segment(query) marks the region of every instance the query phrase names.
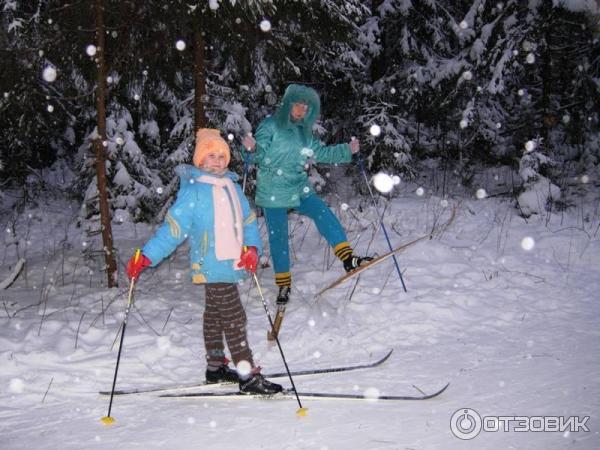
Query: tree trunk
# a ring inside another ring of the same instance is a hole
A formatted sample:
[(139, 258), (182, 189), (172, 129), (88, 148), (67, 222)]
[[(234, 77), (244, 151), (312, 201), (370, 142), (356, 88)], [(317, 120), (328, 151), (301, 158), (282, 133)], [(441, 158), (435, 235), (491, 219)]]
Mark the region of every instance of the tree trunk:
[(98, 119), (97, 128), (97, 135), (93, 142), (96, 155), (96, 168), (97, 184), (99, 195), (99, 205), (102, 235), (108, 284), (109, 288), (115, 287), (117, 267), (114, 254), (110, 212), (108, 201), (106, 167), (105, 161), (106, 157), (104, 143), (106, 139), (106, 113), (105, 106), (106, 84), (105, 49), (104, 8), (104, 0), (95, 0), (96, 39), (97, 51), (96, 55), (97, 75), (97, 81), (95, 93), (96, 107)]
[[(373, 57), (371, 64), (370, 71), (371, 81), (376, 81), (385, 75), (387, 67), (386, 64), (386, 48), (385, 35), (383, 21), (379, 18), (380, 36), (379, 35), (380, 40), (381, 50), (380, 54)], [(379, 15), (377, 10), (383, 2), (382, 0), (371, 0), (371, 13), (372, 17), (379, 17)]]
[(205, 40), (202, 31), (201, 10), (196, 19), (194, 26), (194, 59), (193, 63), (194, 77), (195, 93), (194, 98), (195, 130), (201, 128), (205, 128), (207, 124), (204, 105), (206, 90), (206, 84), (205, 75), (206, 71), (205, 50)]

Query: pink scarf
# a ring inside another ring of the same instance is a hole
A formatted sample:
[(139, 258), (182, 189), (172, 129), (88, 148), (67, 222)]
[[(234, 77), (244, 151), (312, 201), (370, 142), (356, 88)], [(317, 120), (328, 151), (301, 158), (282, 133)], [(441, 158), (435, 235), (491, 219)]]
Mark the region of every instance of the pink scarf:
[(240, 201), (233, 181), (228, 177), (216, 177), (204, 175), (197, 178), (197, 181), (213, 185), (213, 212), (214, 220), (215, 252), (217, 260), (223, 260), (234, 259), (233, 266), (234, 270), (238, 270), (237, 264), (239, 263), (243, 242), (243, 215)]

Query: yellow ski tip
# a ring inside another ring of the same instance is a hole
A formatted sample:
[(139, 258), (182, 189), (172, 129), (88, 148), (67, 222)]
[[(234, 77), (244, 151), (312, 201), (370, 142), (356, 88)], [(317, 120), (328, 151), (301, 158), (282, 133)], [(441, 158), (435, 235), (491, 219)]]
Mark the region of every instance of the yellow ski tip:
[(309, 408), (302, 407), (297, 410), (296, 414), (301, 417), (305, 417), (307, 415), (308, 409)]
[(111, 425), (115, 423), (116, 421), (113, 417), (109, 416), (106, 416), (102, 418), (101, 421), (104, 425)]

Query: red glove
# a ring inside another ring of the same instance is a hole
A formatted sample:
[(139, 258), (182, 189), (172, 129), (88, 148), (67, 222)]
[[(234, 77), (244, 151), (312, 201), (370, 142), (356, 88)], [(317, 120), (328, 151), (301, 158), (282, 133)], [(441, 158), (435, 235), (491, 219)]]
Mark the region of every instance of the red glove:
[(240, 258), (240, 262), (238, 263), (238, 267), (244, 268), (249, 272), (253, 274), (256, 272), (258, 261), (258, 255), (256, 247), (250, 246), (252, 247), (244, 247), (241, 254)]
[(137, 279), (142, 271), (147, 267), (152, 264), (151, 260), (142, 254), (136, 259), (136, 255), (132, 256), (128, 262), (126, 268), (127, 275), (132, 279)]

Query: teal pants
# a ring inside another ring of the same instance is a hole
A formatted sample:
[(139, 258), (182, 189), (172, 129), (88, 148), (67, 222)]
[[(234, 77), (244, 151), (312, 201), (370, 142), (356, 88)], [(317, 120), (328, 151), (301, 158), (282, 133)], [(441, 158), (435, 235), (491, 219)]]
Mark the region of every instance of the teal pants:
[[(275, 274), (289, 272), (290, 268), (288, 217), (288, 208), (263, 208), (268, 231), (268, 236), (271, 256), (273, 263)], [(312, 219), (321, 235), (324, 237), (331, 247), (333, 247), (347, 240), (346, 234), (337, 218), (330, 209), (318, 196), (314, 194), (301, 200), (300, 205), (294, 210)]]

